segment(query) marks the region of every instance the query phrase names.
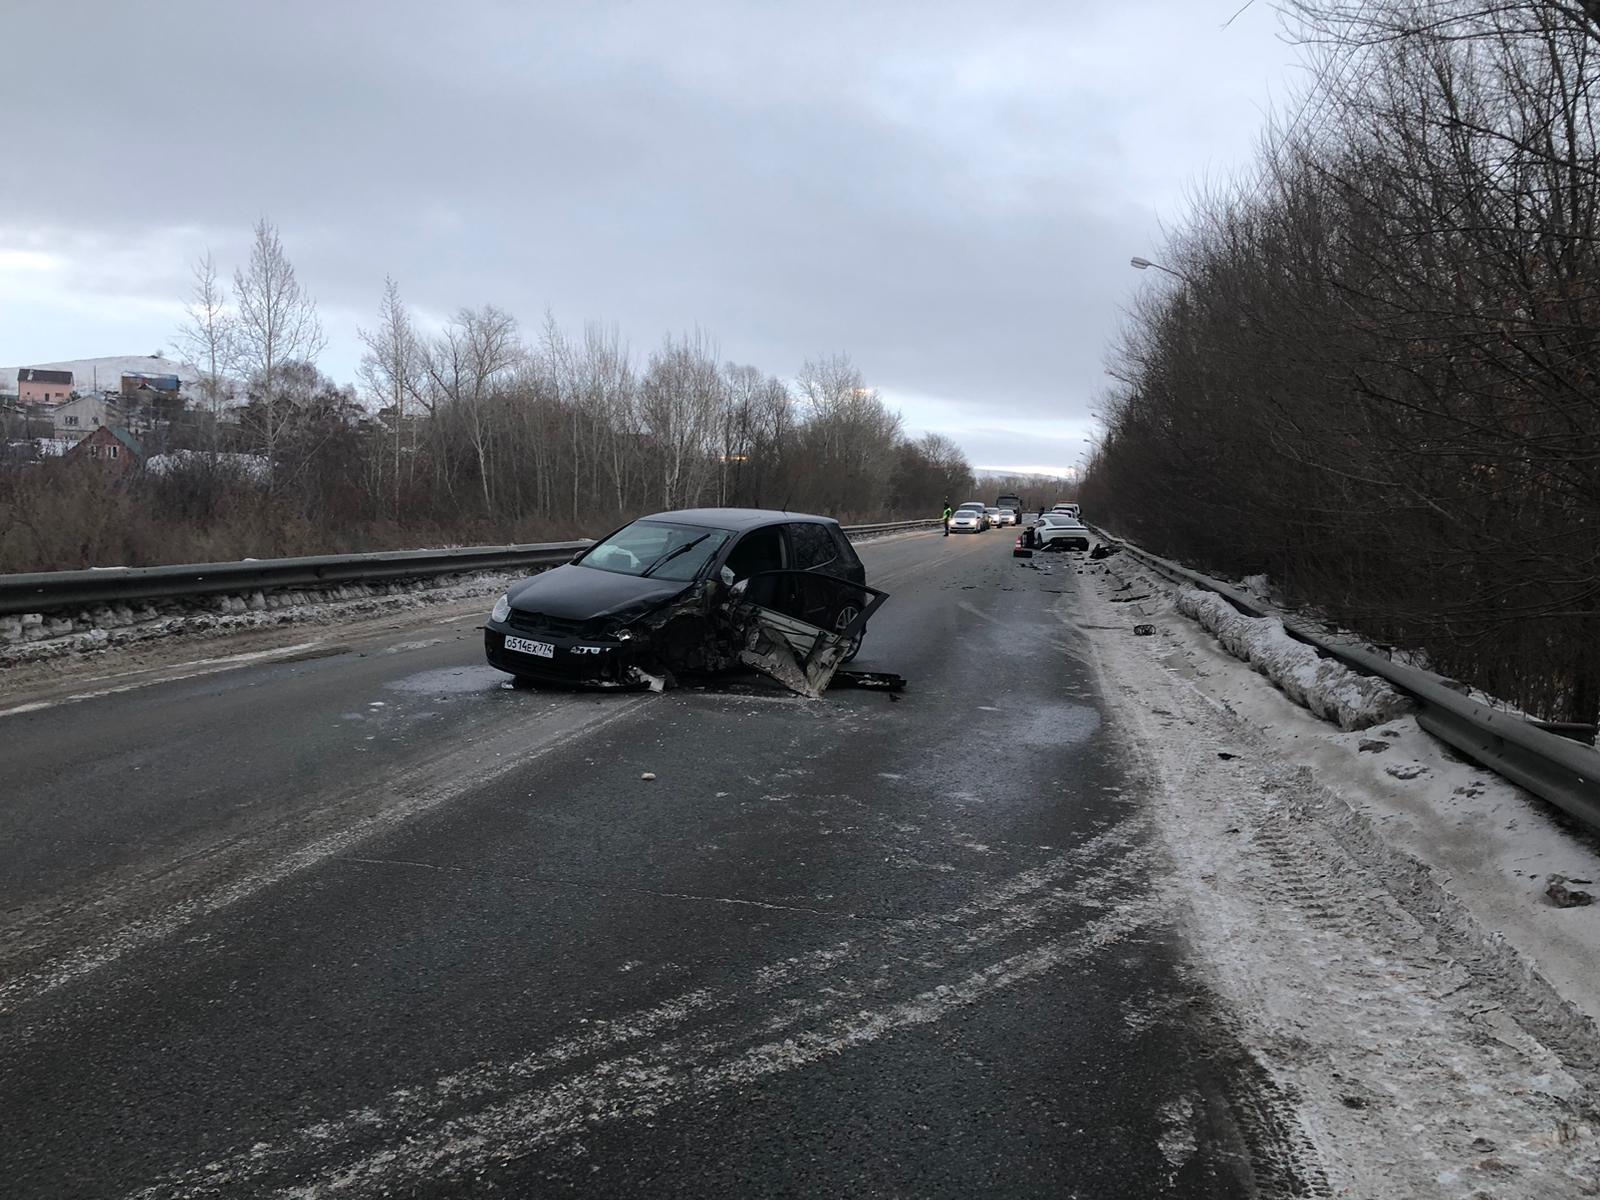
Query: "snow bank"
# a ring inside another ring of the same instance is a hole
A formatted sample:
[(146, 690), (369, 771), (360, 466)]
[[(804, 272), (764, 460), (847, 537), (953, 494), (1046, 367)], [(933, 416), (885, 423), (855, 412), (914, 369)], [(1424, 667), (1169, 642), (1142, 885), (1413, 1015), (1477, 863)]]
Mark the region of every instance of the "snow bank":
[(146, 470), (158, 475), (166, 475), (178, 470), (190, 468), (208, 468), (231, 472), (254, 481), (266, 481), (270, 476), (270, 462), (264, 455), (179, 449), (150, 457), (145, 464)]
[(1232, 655), (1247, 662), (1290, 697), (1323, 718), (1336, 721), (1343, 730), (1363, 729), (1392, 719), (1412, 709), (1411, 701), (1382, 680), (1358, 674), (1337, 661), (1321, 657), (1315, 649), (1290, 637), (1278, 618), (1253, 618), (1241, 614), (1219, 595), (1186, 586), (1176, 596), (1177, 607), (1213, 634)]

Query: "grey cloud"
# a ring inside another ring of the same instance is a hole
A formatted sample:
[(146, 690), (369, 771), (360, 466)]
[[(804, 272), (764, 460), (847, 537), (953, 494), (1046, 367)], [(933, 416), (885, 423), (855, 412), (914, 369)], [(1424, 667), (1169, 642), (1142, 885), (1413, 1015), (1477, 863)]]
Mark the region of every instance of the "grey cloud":
[[(349, 378), (357, 355), (352, 315), (371, 312), (388, 273), (412, 303), (433, 312), (493, 301), (534, 325), (548, 306), (563, 320), (611, 319), (643, 350), (668, 330), (701, 325), (720, 337), (724, 356), (788, 375), (810, 354), (845, 349), (888, 391), (959, 397), (978, 414), (998, 404), (1019, 415), (1086, 417), (1118, 301), (1131, 292), (1127, 255), (1150, 249), (1156, 213), (1189, 177), (1246, 144), (1257, 117), (1246, 92), (1172, 39), (1204, 4), (1159, 0), (1107, 10), (1054, 3), (723, 4), (165, 4), (153, 9), (108, 2), (29, 6), (7, 18), (13, 44), (71, 44), (75, 79), (118, 82), (56, 89), (47, 57), (20, 56), (12, 95), (31, 98), (0, 121), (12, 157), (91, 186), (21, 190), (9, 196), (6, 226), (139, 239), (154, 230), (192, 229), (190, 253), (209, 240), (221, 262), (236, 260), (250, 222), (263, 211), (277, 220), (302, 277), (330, 314), (329, 369)], [(1266, 77), (1279, 68), (1257, 30), (1222, 43)], [(1193, 128), (1211, 112), (1231, 112), (1239, 128), (1197, 146)], [(1151, 58), (1191, 65), (1188, 81), (1143, 77)], [(9, 330), (0, 354), (28, 359), (25, 331)], [(158, 282), (182, 288), (187, 261)]]

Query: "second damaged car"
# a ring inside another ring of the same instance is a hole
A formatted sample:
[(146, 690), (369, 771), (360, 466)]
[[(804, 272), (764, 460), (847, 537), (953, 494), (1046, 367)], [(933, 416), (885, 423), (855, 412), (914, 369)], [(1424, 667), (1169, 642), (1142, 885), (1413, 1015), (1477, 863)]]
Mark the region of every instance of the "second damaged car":
[(888, 596), (866, 585), (864, 566), (837, 523), (829, 518), (756, 509), (692, 509), (638, 519), (577, 554), (571, 562), (520, 582), (497, 601), (484, 628), (487, 659), (495, 667), (527, 681), (610, 687), (664, 687), (678, 674), (719, 672), (743, 666), (763, 672), (800, 694), (817, 697), (860, 646), (867, 620)]

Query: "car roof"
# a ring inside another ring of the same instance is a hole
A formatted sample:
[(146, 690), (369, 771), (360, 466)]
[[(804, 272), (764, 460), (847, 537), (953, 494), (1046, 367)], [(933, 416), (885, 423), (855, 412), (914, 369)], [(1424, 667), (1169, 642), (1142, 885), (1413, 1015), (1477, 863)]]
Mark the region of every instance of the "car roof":
[(791, 522), (810, 522), (828, 524), (837, 524), (834, 518), (803, 513), (747, 508), (731, 508), (701, 508), (677, 510), (652, 514), (639, 518), (646, 521), (669, 521), (684, 524), (737, 531), (741, 531), (771, 524)]

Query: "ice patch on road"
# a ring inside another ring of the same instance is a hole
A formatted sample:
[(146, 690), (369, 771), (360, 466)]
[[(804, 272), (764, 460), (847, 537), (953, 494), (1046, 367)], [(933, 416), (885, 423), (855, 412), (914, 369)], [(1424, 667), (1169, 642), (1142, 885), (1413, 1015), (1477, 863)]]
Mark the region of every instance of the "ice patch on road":
[(508, 681), (508, 676), (491, 666), (479, 666), (439, 668), (420, 672), (384, 683), (385, 688), (403, 692), (436, 696), (472, 694), (496, 690), (502, 681)]

